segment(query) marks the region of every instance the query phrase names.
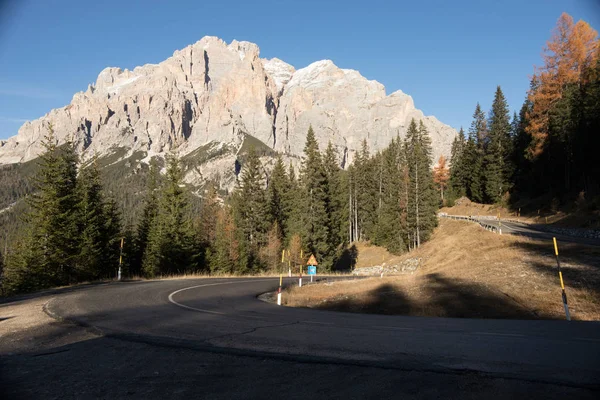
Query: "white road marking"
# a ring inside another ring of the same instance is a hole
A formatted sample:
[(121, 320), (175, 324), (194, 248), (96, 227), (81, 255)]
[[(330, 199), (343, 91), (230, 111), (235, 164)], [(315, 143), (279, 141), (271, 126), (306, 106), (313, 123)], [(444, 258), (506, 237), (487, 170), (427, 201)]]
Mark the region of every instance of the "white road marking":
[(168, 300), (172, 303), (179, 307), (195, 311), (213, 314), (220, 315), (226, 315), (226, 313), (216, 311), (197, 308), (185, 305), (178, 302), (173, 299), (173, 296), (181, 292), (197, 288), (213, 286), (234, 284), (243, 283), (269, 281), (277, 278), (270, 278), (272, 279), (251, 280), (228, 282), (213, 283), (209, 284), (197, 285), (180, 289), (173, 292), (168, 296)]

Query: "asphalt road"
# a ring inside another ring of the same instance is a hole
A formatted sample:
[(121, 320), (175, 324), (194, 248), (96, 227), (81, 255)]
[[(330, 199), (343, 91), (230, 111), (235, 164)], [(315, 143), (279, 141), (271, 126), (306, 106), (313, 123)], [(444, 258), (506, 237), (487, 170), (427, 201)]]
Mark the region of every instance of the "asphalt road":
[(257, 294), (276, 289), (277, 278), (248, 279), (184, 280), (124, 283), (96, 287), (56, 298), (48, 304), (48, 311), (54, 315), (92, 327), (114, 337), (140, 341), (243, 354), (255, 353), (285, 359), (291, 357), (314, 362), (335, 362), (422, 371), (475, 371), (503, 377), (587, 386), (600, 384), (600, 324), (586, 322), (485, 320), (406, 317), (341, 313), (282, 307), (257, 300)]
[(63, 321), (46, 332), (28, 333), (41, 338), (31, 341), (33, 349), (27, 352), (18, 351), (0, 355), (0, 372), (4, 398), (253, 398), (276, 397), (279, 392), (286, 398), (493, 398), (597, 398), (600, 388), (600, 324), (586, 322), (453, 319), (354, 314), (281, 307), (258, 300), (257, 295), (277, 288), (278, 278), (239, 278), (150, 281), (114, 283), (82, 288), (55, 296), (46, 305), (47, 313)]
[(515, 222), (501, 221), (485, 221), (492, 225), (499, 226), (502, 230), (503, 234), (507, 233), (512, 234), (519, 235), (539, 240), (545, 240), (551, 242), (554, 236), (558, 242), (576, 243), (595, 246), (600, 246), (600, 240), (596, 239), (572, 236), (544, 231), (542, 227)]

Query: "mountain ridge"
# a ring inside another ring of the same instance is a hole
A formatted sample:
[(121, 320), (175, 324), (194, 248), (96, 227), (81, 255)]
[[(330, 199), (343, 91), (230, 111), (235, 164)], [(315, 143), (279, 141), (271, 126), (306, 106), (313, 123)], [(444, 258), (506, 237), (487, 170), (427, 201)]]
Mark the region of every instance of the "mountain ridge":
[[(382, 150), (397, 135), (403, 137), (411, 119), (423, 120), (431, 135), (434, 157), (448, 154), (457, 131), (415, 108), (413, 98), (399, 90), (387, 95), (383, 84), (363, 77), (358, 71), (338, 68), (331, 60), (319, 60), (299, 70), (277, 58), (260, 59), (260, 48), (254, 43), (234, 40), (229, 44), (216, 37), (206, 36), (195, 43), (174, 52), (172, 56), (157, 64), (146, 64), (130, 70), (109, 66), (100, 72), (94, 84), (89, 84), (87, 90), (75, 93), (70, 104), (50, 111), (42, 117), (24, 124), (16, 135), (0, 143), (0, 165), (23, 162), (36, 158), (42, 151), (41, 140), (50, 122), (54, 127), (59, 144), (72, 137), (83, 160), (88, 159), (94, 154), (102, 156), (111, 154), (115, 149), (126, 148), (129, 155), (143, 150), (148, 158), (175, 150), (182, 157), (212, 143), (220, 143), (239, 150), (247, 136), (254, 137), (274, 151), (292, 159), (301, 157), (308, 126), (312, 125), (322, 149), (331, 141), (337, 149), (344, 167), (352, 162), (355, 153), (366, 139), (372, 151)], [(208, 159), (203, 164), (202, 179), (231, 174)], [(237, 155), (232, 151), (224, 165), (230, 165)], [(223, 186), (231, 186), (232, 179), (224, 179)]]

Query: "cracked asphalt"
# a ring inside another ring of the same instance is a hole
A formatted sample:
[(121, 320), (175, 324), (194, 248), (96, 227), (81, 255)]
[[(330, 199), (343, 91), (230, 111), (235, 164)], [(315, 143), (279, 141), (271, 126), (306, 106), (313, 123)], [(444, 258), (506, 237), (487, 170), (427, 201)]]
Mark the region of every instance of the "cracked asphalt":
[(269, 278), (147, 281), (98, 285), (49, 296), (44, 309), (58, 321), (3, 337), (0, 346), (1, 398), (262, 398), (267, 397), (312, 398), (512, 398), (597, 398), (600, 391), (600, 324), (585, 322), (481, 320), (430, 318), (351, 314), (281, 307), (258, 300), (256, 295), (275, 289), (279, 279)]

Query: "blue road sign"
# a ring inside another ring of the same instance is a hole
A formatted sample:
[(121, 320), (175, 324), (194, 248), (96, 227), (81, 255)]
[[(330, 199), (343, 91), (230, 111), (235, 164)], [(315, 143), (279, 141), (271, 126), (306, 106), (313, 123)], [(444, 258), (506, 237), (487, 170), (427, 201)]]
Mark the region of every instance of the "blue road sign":
[(316, 271), (317, 267), (315, 266), (308, 266), (308, 275), (316, 275)]

